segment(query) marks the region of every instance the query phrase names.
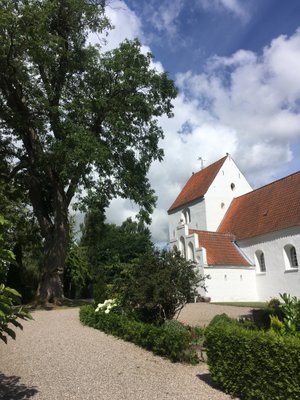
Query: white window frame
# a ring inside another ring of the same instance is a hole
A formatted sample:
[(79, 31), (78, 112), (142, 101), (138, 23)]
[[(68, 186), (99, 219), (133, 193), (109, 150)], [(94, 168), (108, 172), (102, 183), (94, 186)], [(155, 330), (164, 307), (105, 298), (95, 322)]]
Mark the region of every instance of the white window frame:
[(192, 261), (195, 261), (195, 259), (194, 246), (192, 242), (189, 242), (187, 247), (188, 251), (188, 259)]
[(288, 245), (285, 245), (283, 250), (285, 265), (285, 269), (290, 271), (299, 269), (299, 264), (298, 260), (297, 253), (295, 246), (291, 244), (286, 244)]
[(266, 274), (266, 264), (264, 252), (261, 250), (257, 250), (255, 253), (255, 257), (257, 268), (257, 273), (260, 274)]

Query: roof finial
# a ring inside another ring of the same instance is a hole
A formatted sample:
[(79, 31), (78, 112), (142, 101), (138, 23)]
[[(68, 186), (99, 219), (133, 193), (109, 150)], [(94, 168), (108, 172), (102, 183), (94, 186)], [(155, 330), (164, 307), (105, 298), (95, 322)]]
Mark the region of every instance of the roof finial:
[(201, 163), (201, 170), (205, 169), (204, 168), (204, 161), (205, 161), (202, 157), (198, 157), (198, 161), (199, 159)]

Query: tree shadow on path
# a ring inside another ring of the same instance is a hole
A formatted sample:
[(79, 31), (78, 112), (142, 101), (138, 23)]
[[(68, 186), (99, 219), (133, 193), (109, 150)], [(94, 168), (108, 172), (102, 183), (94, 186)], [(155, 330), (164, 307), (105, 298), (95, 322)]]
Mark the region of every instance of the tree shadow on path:
[(16, 376), (7, 376), (0, 372), (0, 400), (22, 400), (29, 399), (35, 395), (39, 391), (34, 387), (28, 387), (20, 382), (21, 378)]
[(197, 374), (197, 376), (200, 380), (204, 382), (211, 387), (218, 390), (221, 390), (212, 379), (210, 374), (208, 373), (200, 373), (202, 374)]

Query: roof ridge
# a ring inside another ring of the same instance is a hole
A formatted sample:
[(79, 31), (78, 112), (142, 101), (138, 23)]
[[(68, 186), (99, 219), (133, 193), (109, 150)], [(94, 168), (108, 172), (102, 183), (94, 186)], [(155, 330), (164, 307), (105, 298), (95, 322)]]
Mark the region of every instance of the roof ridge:
[(211, 231), (202, 229), (199, 229), (189, 228), (189, 231), (194, 231), (208, 233), (222, 235), (232, 235), (229, 233), (224, 233), (215, 231)]
[[(232, 201), (234, 201), (243, 197), (245, 197), (254, 193), (269, 186), (273, 185), (279, 182), (287, 179), (293, 176), (294, 175), (300, 174), (300, 171), (297, 171), (284, 177), (278, 179), (274, 181), (268, 183), (264, 185), (242, 195), (234, 198)], [(230, 208), (229, 206), (228, 210)]]
[[(211, 164), (210, 164), (204, 168), (194, 173), (192, 173), (192, 176), (198, 175), (199, 174), (211, 167), (220, 162), (223, 160), (225, 161), (226, 158), (230, 156), (229, 155), (228, 153), (227, 155), (217, 160)], [(220, 167), (221, 169), (221, 166)]]
[(220, 265), (227, 266), (232, 266), (247, 267), (251, 266), (250, 262), (238, 248), (234, 241), (234, 235), (226, 233), (220, 233), (213, 231), (198, 230), (194, 229), (189, 229), (189, 233), (198, 233), (198, 248), (206, 248), (207, 265), (212, 266), (216, 266)]
[(218, 173), (222, 167), (225, 161), (229, 157), (229, 153), (227, 155), (216, 161), (205, 168), (195, 173), (190, 176), (178, 195), (168, 210), (168, 213), (191, 202), (196, 200), (202, 197), (206, 194), (208, 190), (215, 178)]
[(240, 240), (254, 237), (300, 225), (300, 170), (284, 177), (280, 178), (261, 187), (233, 199), (217, 229), (218, 232), (229, 232), (235, 234), (236, 240)]
[(229, 236), (233, 238), (233, 243), (235, 240), (235, 235), (233, 233), (227, 232), (210, 231), (206, 230), (201, 230), (190, 228), (189, 229), (189, 233), (190, 235), (190, 231), (195, 231), (191, 233), (197, 233), (197, 232), (201, 233), (205, 233), (217, 235), (222, 236)]

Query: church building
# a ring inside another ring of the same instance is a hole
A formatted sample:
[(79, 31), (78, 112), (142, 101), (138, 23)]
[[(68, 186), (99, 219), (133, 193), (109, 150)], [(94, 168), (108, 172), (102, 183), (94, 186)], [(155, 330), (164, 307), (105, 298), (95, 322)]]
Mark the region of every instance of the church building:
[(169, 232), (171, 249), (178, 250), (187, 258), (195, 261), (202, 275), (209, 275), (210, 279), (206, 280), (207, 292), (199, 290), (200, 295), (210, 297), (212, 301), (267, 301), (285, 292), (300, 298), (300, 276), (298, 259), (300, 250), (300, 172), (295, 173), (257, 189), (253, 190), (229, 154), (191, 176), (169, 209)]

